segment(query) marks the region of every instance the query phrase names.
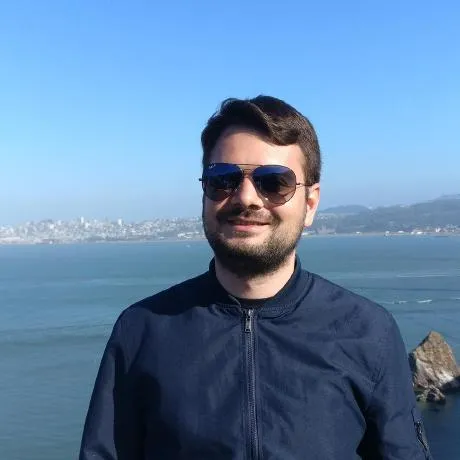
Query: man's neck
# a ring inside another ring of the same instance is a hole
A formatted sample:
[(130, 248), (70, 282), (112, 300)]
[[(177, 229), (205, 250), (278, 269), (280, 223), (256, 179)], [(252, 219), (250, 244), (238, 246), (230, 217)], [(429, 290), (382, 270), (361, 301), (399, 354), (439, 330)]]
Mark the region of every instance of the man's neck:
[(291, 277), (294, 271), (295, 265), (295, 253), (293, 253), (282, 266), (275, 271), (271, 273), (259, 276), (248, 278), (241, 278), (228, 270), (216, 259), (215, 262), (215, 267), (217, 279), (227, 292), (236, 297), (247, 299), (259, 299), (268, 298), (274, 296), (284, 287)]

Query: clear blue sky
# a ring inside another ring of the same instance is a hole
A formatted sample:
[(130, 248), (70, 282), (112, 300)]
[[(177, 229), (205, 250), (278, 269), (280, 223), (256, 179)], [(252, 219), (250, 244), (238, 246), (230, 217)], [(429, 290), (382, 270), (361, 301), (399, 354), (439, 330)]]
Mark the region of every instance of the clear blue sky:
[(249, 97), (262, 93), (283, 98), (309, 117), (317, 129), (324, 157), (322, 208), (343, 204), (379, 205), (414, 202), (460, 191), (460, 3), (456, 1), (276, 1), (170, 1), (166, 2), (99, 0), (12, 1), (0, 4), (0, 224), (12, 224), (45, 218), (66, 219), (74, 217), (142, 219), (152, 217), (200, 215), (200, 135), (203, 125), (222, 99), (232, 96)]

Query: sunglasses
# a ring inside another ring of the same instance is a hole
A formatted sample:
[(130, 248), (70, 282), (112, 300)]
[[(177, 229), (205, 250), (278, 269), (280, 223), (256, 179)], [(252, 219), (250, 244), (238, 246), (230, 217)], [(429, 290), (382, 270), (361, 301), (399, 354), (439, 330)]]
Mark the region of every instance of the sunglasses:
[(294, 171), (285, 166), (277, 165), (258, 165), (242, 164), (220, 163), (212, 163), (205, 166), (202, 176), (199, 180), (202, 182), (203, 191), (206, 197), (213, 201), (222, 201), (232, 195), (236, 191), (243, 181), (244, 177), (250, 177), (255, 187), (259, 193), (271, 203), (280, 205), (289, 201), (294, 195), (297, 187), (306, 185), (297, 181)]

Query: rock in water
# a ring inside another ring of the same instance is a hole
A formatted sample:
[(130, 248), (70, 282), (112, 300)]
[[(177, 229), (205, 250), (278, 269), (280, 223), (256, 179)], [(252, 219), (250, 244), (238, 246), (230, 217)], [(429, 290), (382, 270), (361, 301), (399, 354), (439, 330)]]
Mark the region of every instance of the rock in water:
[(425, 390), (417, 396), (417, 401), (429, 402), (433, 402), (439, 404), (444, 404), (446, 403), (446, 399), (445, 395), (437, 388), (435, 387), (431, 387)]
[[(438, 332), (431, 331), (428, 335), (409, 355), (409, 361), (412, 372), (414, 388), (416, 392), (422, 392), (426, 390), (433, 392), (433, 388), (443, 391), (450, 391), (460, 389), (460, 371), (451, 348), (444, 339)], [(434, 398), (439, 397), (433, 393), (429, 396)]]

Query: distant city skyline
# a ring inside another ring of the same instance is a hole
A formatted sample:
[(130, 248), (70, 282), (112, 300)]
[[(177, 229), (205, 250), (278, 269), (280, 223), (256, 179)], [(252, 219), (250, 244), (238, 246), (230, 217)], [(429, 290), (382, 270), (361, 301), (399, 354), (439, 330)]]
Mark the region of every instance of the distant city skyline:
[[(82, 216), (68, 221), (47, 219), (36, 222), (29, 222), (16, 226), (0, 226), (0, 244), (49, 244), (95, 242), (121, 242), (173, 240), (186, 240), (205, 239), (201, 217), (188, 218), (154, 219), (130, 222), (123, 219), (110, 220), (90, 219)], [(460, 195), (438, 199), (439, 207), (432, 202), (418, 203), (411, 206), (398, 206), (370, 209), (360, 206), (346, 206), (329, 208), (317, 215), (313, 225), (303, 231), (303, 236), (340, 234), (359, 235), (363, 234), (406, 235), (460, 236)]]
[[(188, 214), (185, 210), (178, 208), (172, 208), (169, 214), (162, 215), (150, 213), (146, 210), (140, 213), (137, 217), (129, 213), (115, 212), (111, 214), (103, 213), (98, 214), (84, 213), (76, 213), (69, 209), (60, 215), (41, 215), (39, 209), (36, 214), (40, 217), (33, 218), (29, 217), (15, 222), (5, 222), (0, 218), (0, 226), (15, 226), (24, 224), (27, 222), (41, 222), (49, 219), (55, 221), (73, 221), (83, 219), (88, 222), (92, 220), (116, 222), (120, 220), (126, 223), (148, 221), (154, 219), (188, 219), (201, 218), (201, 208), (199, 208), (195, 214), (188, 210)], [(460, 200), (460, 193), (453, 193), (449, 194), (443, 194), (436, 196), (432, 196), (425, 200), (409, 202), (386, 203), (381, 205), (371, 206), (361, 203), (355, 202), (327, 205), (323, 203), (319, 208), (318, 212), (320, 213), (330, 208), (350, 206), (363, 206), (371, 209), (388, 206), (411, 205), (416, 203), (433, 201), (444, 198), (454, 197)], [(184, 211), (183, 214), (179, 214), (180, 211)], [(174, 214), (176, 210), (178, 214)]]
[[(47, 219), (60, 220), (68, 220), (83, 217), (91, 219), (106, 219), (115, 220), (119, 218), (132, 221), (139, 221), (154, 218), (189, 218), (201, 215), (201, 190), (199, 190), (194, 203), (183, 207), (174, 203), (163, 202), (159, 203), (153, 199), (149, 203), (147, 199), (133, 200), (129, 203), (127, 199), (119, 202), (112, 201), (105, 204), (100, 200), (88, 198), (85, 202), (62, 203), (46, 201), (31, 200), (29, 204), (17, 205), (14, 209), (0, 208), (0, 225), (16, 225), (29, 221), (37, 221)], [(327, 197), (327, 192), (323, 191), (319, 211), (336, 206), (359, 205), (371, 208), (396, 205), (408, 205), (418, 202), (435, 199), (442, 195), (448, 195), (456, 193), (447, 193), (433, 196), (428, 189), (426, 195), (421, 199), (414, 199), (414, 194), (408, 193), (406, 200), (385, 201), (386, 195), (373, 201), (367, 200), (365, 196), (354, 201), (347, 200), (348, 195), (334, 199)]]
[(163, 217), (200, 215), (200, 132), (221, 101), (228, 97), (251, 97), (262, 93), (282, 98), (308, 116), (317, 130), (323, 155), (322, 208), (350, 204), (373, 206), (408, 204), (458, 192), (460, 164), (460, 142), (458, 136), (460, 98), (459, 3), (453, 0), (430, 1), (344, 2), (337, 0), (310, 3), (294, 0), (277, 3), (237, 0), (217, 6), (212, 1), (151, 3), (107, 2), (41, 2), (24, 0), (4, 3), (0, 6), (0, 86), (0, 225), (50, 218), (63, 220), (82, 215), (100, 218), (140, 220), (158, 216)]

